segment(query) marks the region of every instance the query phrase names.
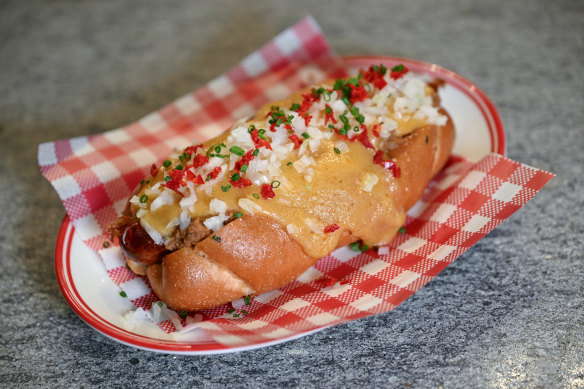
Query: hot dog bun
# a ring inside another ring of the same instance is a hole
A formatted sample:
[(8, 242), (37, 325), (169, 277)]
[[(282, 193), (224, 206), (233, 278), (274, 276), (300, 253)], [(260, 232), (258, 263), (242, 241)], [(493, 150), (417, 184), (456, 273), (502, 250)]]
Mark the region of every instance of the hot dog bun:
[[(179, 310), (192, 311), (214, 307), (248, 295), (260, 294), (280, 287), (294, 280), (321, 257), (336, 248), (361, 239), (369, 245), (389, 243), (405, 220), (405, 212), (417, 202), (431, 179), (446, 164), (454, 139), (454, 126), (448, 114), (440, 108), (436, 91), (427, 85), (422, 86), (427, 94), (425, 104), (433, 106), (433, 114), (422, 120), (413, 120), (413, 112), (404, 123), (405, 130), (398, 128), (380, 135), (379, 119), (361, 116), (357, 106), (367, 113), (367, 106), (358, 103), (375, 99), (375, 93), (353, 99), (353, 86), (337, 82), (333, 88), (330, 83), (324, 86), (351, 99), (335, 122), (337, 126), (323, 137), (309, 128), (302, 134), (307, 142), (317, 137), (320, 142), (309, 144), (313, 152), (312, 176), (304, 165), (298, 170), (296, 164), (302, 157), (296, 154), (298, 139), (289, 138), (296, 144), (293, 150), (283, 158), (269, 188), (255, 183), (239, 188), (232, 175), (218, 180), (213, 188), (207, 187), (207, 216), (197, 219), (197, 209), (191, 214), (189, 227), (178, 227), (174, 215), (175, 232), (165, 231), (166, 218), (157, 231), (151, 232), (156, 218), (138, 218), (142, 209), (150, 209), (153, 215), (159, 207), (172, 207), (166, 203), (161, 206), (149, 199), (140, 204), (153, 190), (152, 186), (140, 189), (123, 217), (112, 226), (112, 234), (117, 236), (128, 258), (131, 269), (140, 274), (146, 273), (156, 295), (170, 307)], [(205, 143), (202, 149), (226, 156), (228, 147), (233, 141), (229, 134)], [(272, 104), (261, 109), (255, 117), (238, 127), (248, 128), (252, 137), (257, 124), (280, 109)], [(304, 92), (274, 104), (279, 106), (304, 107), (308, 99), (313, 106), (319, 101)], [(380, 93), (388, 90), (377, 80), (384, 75), (382, 68), (371, 67), (363, 78), (376, 86)], [(358, 123), (348, 135), (341, 126), (348, 121), (347, 114), (349, 109)], [(160, 182), (162, 178), (182, 173), (170, 173), (162, 167), (153, 173), (150, 180)], [(321, 119), (333, 121), (333, 110), (320, 102)], [(265, 132), (275, 154), (277, 150), (277, 131)], [(189, 196), (177, 197), (173, 200), (182, 204), (181, 225)], [(252, 166), (240, 150), (231, 146), (231, 153), (238, 153), (238, 160)], [(289, 116), (287, 134), (297, 133), (292, 124), (303, 126)], [(239, 178), (254, 177), (230, 163)], [(269, 148), (256, 134), (255, 149)], [(314, 109), (293, 118), (303, 117), (319, 115)], [(191, 160), (208, 160), (195, 151)], [(142, 225), (152, 240), (139, 231), (138, 223)], [(217, 214), (221, 225), (217, 227), (212, 215)], [(206, 198), (199, 190), (197, 204)], [(158, 234), (167, 236), (164, 247)], [(364, 86), (366, 81), (348, 81)], [(327, 131), (325, 127), (321, 120), (319, 129)], [(214, 198), (222, 198), (221, 202), (212, 203)], [(337, 84), (345, 87), (345, 91), (336, 88)], [(391, 120), (384, 116), (383, 125)], [(398, 74), (396, 85), (403, 76)], [(402, 104), (395, 99), (394, 106)]]

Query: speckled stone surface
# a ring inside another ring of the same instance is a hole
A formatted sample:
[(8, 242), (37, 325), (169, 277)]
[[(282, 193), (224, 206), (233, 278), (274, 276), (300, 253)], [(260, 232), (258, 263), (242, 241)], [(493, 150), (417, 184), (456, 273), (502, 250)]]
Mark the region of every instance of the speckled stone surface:
[[(584, 76), (584, 1), (422, 1), (256, 2), (214, 1), (89, 2), (61, 1), (3, 1), (0, 5), (0, 210), (0, 306), (0, 387), (103, 387), (158, 386), (223, 387), (229, 384), (250, 387), (385, 387), (454, 388), (487, 387), (584, 388)], [(359, 320), (276, 346), (241, 353), (198, 357), (162, 355), (130, 348), (102, 336), (79, 319), (63, 299), (54, 276), (54, 247), (64, 211), (56, 194), (40, 175), (36, 161), (37, 145), (45, 141), (97, 133), (125, 125), (205, 83), (307, 14), (313, 14), (340, 55), (378, 54), (403, 56), (440, 64), (472, 80), (490, 96), (504, 120), (510, 158), (557, 173), (557, 177), (529, 203), (393, 312)]]

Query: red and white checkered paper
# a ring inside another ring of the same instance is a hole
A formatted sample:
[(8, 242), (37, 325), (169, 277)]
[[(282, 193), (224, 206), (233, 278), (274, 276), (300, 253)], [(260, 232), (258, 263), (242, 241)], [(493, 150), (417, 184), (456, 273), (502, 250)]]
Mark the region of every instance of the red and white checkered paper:
[[(280, 289), (254, 298), (250, 306), (242, 306), (249, 314), (236, 317), (229, 313), (231, 304), (199, 312), (195, 326), (202, 329), (216, 341), (229, 346), (244, 346), (282, 338), (374, 314), (390, 311), (433, 278), (450, 263), (534, 196), (554, 175), (517, 163), (495, 153), (474, 164), (458, 158), (452, 158), (448, 166), (430, 186), (422, 199), (409, 213), (405, 233), (400, 235), (388, 246), (361, 254), (344, 247), (322, 259), (296, 281)], [(266, 102), (285, 97), (292, 92), (325, 78), (343, 76), (344, 70), (313, 18), (307, 18), (282, 33), (227, 72), (195, 91), (130, 125), (98, 135), (40, 144), (38, 158), (42, 173), (56, 189), (77, 232), (88, 246), (100, 253), (110, 278), (124, 290), (136, 307), (148, 310), (157, 299), (145, 278), (136, 275), (126, 268), (119, 246), (102, 247), (109, 240), (108, 227), (124, 207), (133, 189), (148, 172), (152, 164), (163, 160), (175, 149), (216, 136), (231, 126), (235, 120), (248, 116)], [(157, 324), (168, 333), (177, 330), (169, 319)]]

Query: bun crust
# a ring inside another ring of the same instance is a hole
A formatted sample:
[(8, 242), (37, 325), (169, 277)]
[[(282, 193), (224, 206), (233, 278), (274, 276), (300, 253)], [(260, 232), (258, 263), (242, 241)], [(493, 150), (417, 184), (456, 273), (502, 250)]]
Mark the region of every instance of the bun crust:
[[(220, 243), (210, 235), (193, 248), (184, 248), (165, 256), (161, 263), (149, 267), (147, 274), (155, 293), (171, 307), (178, 310), (193, 311), (217, 306), (248, 295), (255, 295), (279, 288), (293, 281), (318, 260), (305, 254), (299, 244), (273, 219), (259, 215), (245, 215), (225, 226), (214, 235), (220, 238)], [(454, 128), (450, 118), (445, 126), (432, 125), (421, 128), (400, 139), (394, 141), (393, 147), (388, 153), (401, 168), (401, 175), (395, 195), (395, 202), (406, 209), (411, 208), (421, 196), (430, 180), (446, 164), (454, 139)], [(345, 231), (339, 238), (337, 248), (358, 240), (351, 232)]]

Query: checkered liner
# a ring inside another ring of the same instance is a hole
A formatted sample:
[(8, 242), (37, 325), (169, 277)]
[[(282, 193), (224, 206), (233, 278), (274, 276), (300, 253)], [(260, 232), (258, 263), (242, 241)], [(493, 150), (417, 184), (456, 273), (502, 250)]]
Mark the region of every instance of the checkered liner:
[[(255, 297), (249, 305), (241, 301), (188, 316), (179, 323), (164, 319), (157, 324), (167, 332), (172, 332), (184, 325), (201, 328), (217, 342), (230, 346), (243, 346), (284, 338), (320, 328), (391, 310), (428, 282), (450, 263), (534, 196), (553, 175), (492, 154), (475, 164), (453, 157), (448, 166), (430, 186), (422, 199), (409, 213), (405, 233), (401, 234), (388, 246), (362, 253), (343, 248), (322, 259), (294, 282), (278, 290)], [(284, 97), (294, 91), (329, 77), (342, 76), (344, 71), (313, 18), (306, 18), (246, 58), (238, 65), (201, 88), (130, 125), (98, 135), (40, 144), (38, 158), (42, 173), (56, 189), (77, 232), (89, 247), (99, 252), (111, 279), (123, 289), (137, 308), (150, 309), (156, 299), (146, 279), (128, 271), (118, 246), (103, 248), (108, 239), (108, 226), (123, 209), (132, 190), (147, 173), (151, 165), (164, 159), (174, 149), (218, 135), (237, 119), (248, 116), (264, 103)]]

